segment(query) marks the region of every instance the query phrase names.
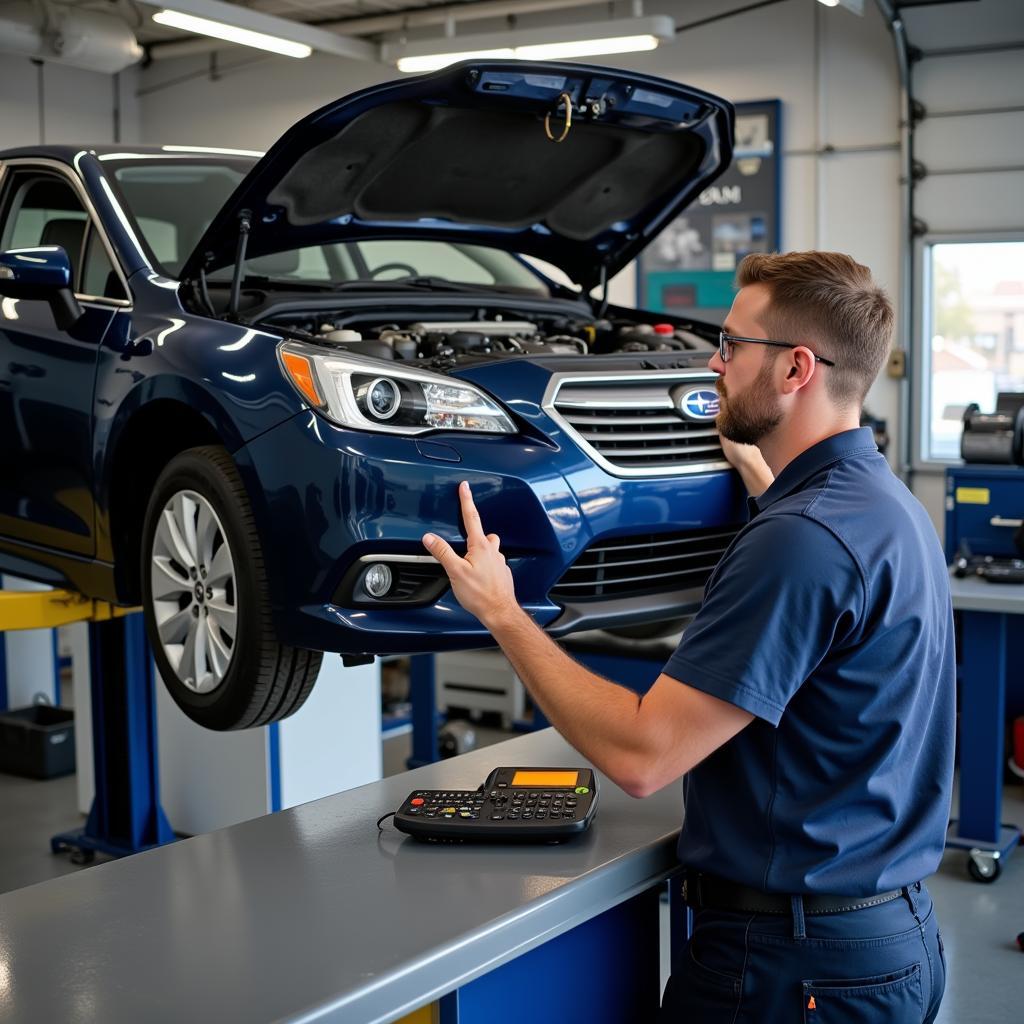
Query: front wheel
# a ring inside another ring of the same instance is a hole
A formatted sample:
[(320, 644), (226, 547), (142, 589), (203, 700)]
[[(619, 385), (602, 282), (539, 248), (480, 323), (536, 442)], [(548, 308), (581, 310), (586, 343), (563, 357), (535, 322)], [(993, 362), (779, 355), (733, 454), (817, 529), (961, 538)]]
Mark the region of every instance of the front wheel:
[(314, 684), (323, 655), (280, 643), (274, 630), (260, 541), (245, 488), (228, 451), (215, 445), (189, 449), (175, 457), (160, 474), (148, 504), (143, 531), (142, 556), (143, 602), (147, 629), (158, 670), (173, 699), (190, 719), (212, 730), (226, 730), (261, 726), (290, 715), (302, 705)]

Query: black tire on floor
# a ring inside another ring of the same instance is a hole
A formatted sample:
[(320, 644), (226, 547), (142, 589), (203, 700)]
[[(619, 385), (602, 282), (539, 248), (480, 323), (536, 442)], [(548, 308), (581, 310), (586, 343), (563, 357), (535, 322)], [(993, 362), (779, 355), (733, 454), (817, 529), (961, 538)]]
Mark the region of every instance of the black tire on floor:
[[(168, 464), (158, 478), (148, 504), (143, 531), (141, 558), (145, 623), (158, 670), (172, 698), (190, 719), (205, 727), (221, 731), (261, 726), (284, 718), (298, 710), (309, 695), (320, 668), (323, 653), (296, 648), (280, 642), (273, 625), (263, 555), (247, 492), (232, 458), (224, 447), (204, 446), (183, 451)], [(197, 492), (211, 505), (221, 523), (235, 570), (236, 633), (228, 666), (219, 685), (208, 693), (197, 693), (182, 682), (165, 654), (156, 623), (152, 594), (152, 560), (154, 540), (161, 512), (176, 493), (187, 490)]]

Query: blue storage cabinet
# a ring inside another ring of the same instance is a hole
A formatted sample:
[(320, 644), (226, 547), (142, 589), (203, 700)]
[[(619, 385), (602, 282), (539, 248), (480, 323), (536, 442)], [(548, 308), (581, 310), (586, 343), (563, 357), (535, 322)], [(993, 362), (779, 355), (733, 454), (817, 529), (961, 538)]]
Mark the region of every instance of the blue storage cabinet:
[(1012, 466), (982, 465), (950, 467), (946, 472), (945, 533), (945, 551), (948, 562), (952, 562), (961, 543), (965, 541), (973, 555), (1020, 556), (1014, 546), (1013, 537), (1024, 515), (1024, 468)]

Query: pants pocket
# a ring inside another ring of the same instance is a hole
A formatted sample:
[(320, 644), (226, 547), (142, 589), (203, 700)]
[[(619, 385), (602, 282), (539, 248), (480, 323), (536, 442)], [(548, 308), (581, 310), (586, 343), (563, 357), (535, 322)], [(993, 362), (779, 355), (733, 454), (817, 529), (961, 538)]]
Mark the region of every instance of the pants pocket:
[(914, 963), (897, 971), (868, 978), (812, 980), (803, 981), (803, 1019), (806, 1024), (876, 1024), (881, 1021), (891, 1024), (920, 1024), (924, 1016), (921, 971), (921, 963)]

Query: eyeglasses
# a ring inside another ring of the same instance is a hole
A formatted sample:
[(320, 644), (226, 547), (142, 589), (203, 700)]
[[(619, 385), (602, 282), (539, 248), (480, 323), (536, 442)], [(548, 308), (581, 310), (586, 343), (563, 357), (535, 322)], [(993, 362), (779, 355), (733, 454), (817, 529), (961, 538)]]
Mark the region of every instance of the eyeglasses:
[[(800, 347), (807, 347), (786, 342), (730, 335), (724, 331), (719, 331), (719, 355), (723, 362), (728, 362), (732, 355), (732, 345), (736, 343), (748, 343), (793, 349)], [(835, 366), (835, 362), (812, 353), (816, 361), (828, 366)]]

